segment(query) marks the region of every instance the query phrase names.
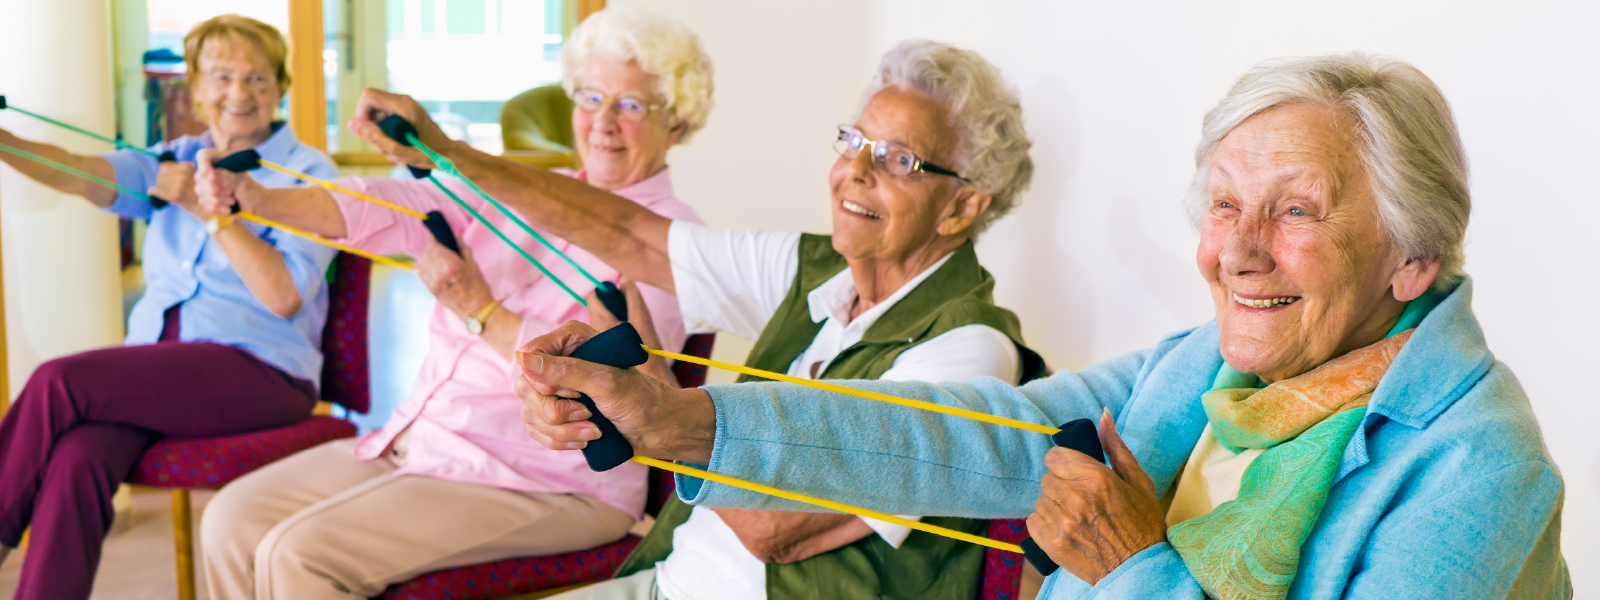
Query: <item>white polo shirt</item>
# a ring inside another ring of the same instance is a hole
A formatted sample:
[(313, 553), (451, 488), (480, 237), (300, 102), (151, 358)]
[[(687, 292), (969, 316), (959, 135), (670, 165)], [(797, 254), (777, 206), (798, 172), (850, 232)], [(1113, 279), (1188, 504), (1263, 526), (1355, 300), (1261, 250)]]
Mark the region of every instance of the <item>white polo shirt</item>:
[[(677, 295), (686, 330), (690, 333), (727, 332), (753, 340), (758, 338), (789, 292), (799, 268), (800, 233), (722, 230), (676, 220), (669, 231), (669, 252)], [(656, 583), (669, 600), (746, 600), (766, 598), (765, 565), (747, 550), (731, 528), (711, 509), (695, 506), (689, 519), (675, 530), (672, 554), (657, 564)], [(1020, 377), (1021, 362), (1015, 344), (1004, 334), (983, 324), (958, 327), (901, 353), (880, 379), (900, 381), (961, 381), (985, 375), (1016, 383)], [(947, 255), (852, 321), (847, 316), (857, 296), (849, 267), (811, 292), (807, 298), (811, 319), (824, 325), (811, 344), (788, 368), (787, 375), (808, 378), (825, 371), (832, 358), (858, 342), (876, 321), (948, 260)], [(871, 519), (862, 519), (890, 545), (898, 548), (911, 529)]]

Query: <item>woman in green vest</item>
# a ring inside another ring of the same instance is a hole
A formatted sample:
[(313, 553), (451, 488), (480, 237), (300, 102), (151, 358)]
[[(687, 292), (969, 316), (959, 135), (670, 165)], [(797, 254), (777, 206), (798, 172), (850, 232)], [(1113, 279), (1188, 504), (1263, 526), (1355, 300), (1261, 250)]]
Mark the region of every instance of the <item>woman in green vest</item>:
[[(1023, 345), (1016, 316), (992, 303), (993, 277), (978, 264), (972, 239), (1013, 207), (1033, 174), (1020, 103), (994, 66), (972, 52), (924, 41), (903, 43), (885, 56), (854, 123), (834, 132), (840, 157), (830, 171), (833, 235), (721, 230), (670, 220), (574, 179), (491, 156), (446, 138), (414, 100), (369, 89), (353, 128), (382, 151), (410, 165), (432, 167), (426, 156), (391, 142), (371, 124), (396, 113), (418, 126), (423, 143), (450, 160), (466, 176), (537, 225), (599, 256), (630, 279), (676, 293), (690, 332), (724, 331), (758, 340), (746, 364), (806, 378), (960, 381), (988, 375), (1013, 385), (1042, 374), (1042, 361)], [(673, 600), (871, 598), (972, 599), (979, 581), (983, 548), (848, 515), (807, 512), (720, 510), (690, 507), (674, 499), (616, 579), (568, 594), (569, 600), (664, 597)], [(947, 527), (980, 533), (984, 520), (927, 518)], [(578, 135), (606, 136), (598, 129)]]

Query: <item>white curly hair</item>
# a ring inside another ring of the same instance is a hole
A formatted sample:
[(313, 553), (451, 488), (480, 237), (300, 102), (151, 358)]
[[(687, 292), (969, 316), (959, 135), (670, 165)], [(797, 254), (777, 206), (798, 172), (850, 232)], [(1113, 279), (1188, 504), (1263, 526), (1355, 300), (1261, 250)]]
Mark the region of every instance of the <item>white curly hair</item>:
[(997, 68), (975, 52), (928, 40), (913, 40), (900, 43), (883, 57), (872, 81), (862, 96), (857, 115), (879, 91), (892, 86), (899, 86), (931, 96), (944, 104), (948, 110), (950, 123), (958, 134), (955, 169), (992, 197), (991, 206), (974, 221), (971, 234), (974, 239), (995, 221), (1015, 208), (1032, 178), (1031, 142), (1025, 130), (1020, 101), (1014, 88), (1006, 82)]
[(635, 61), (645, 73), (657, 77), (659, 94), (664, 101), (671, 126), (685, 126), (678, 143), (686, 142), (692, 134), (703, 127), (712, 106), (713, 82), (711, 61), (700, 45), (698, 36), (683, 23), (634, 2), (609, 7), (591, 15), (575, 29), (561, 51), (563, 70), (563, 86), (569, 95), (580, 86), (591, 53), (598, 52), (609, 59), (620, 62)]

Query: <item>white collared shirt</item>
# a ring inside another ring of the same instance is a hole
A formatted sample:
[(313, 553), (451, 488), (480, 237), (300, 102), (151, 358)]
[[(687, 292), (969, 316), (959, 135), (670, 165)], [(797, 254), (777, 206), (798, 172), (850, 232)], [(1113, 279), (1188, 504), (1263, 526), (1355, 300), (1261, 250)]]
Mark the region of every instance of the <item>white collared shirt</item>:
[[(679, 305), (687, 333), (725, 332), (756, 340), (791, 289), (799, 268), (800, 233), (722, 230), (675, 220), (669, 232), (669, 253)], [(738, 600), (766, 598), (765, 565), (744, 547), (733, 531), (710, 509), (695, 506), (689, 519), (675, 531), (672, 555), (657, 565), (657, 583), (669, 600)], [(959, 327), (902, 352), (880, 379), (900, 381), (961, 381), (985, 375), (1016, 383), (1020, 377), (1021, 362), (1015, 344), (1004, 334), (983, 324)], [(824, 325), (810, 345), (788, 368), (787, 375), (809, 379), (822, 372), (839, 353), (857, 343), (875, 322), (947, 261), (947, 255), (852, 321), (848, 316), (857, 295), (849, 267), (815, 289), (807, 297), (811, 319)], [(870, 519), (862, 519), (894, 548), (900, 546), (911, 529)]]

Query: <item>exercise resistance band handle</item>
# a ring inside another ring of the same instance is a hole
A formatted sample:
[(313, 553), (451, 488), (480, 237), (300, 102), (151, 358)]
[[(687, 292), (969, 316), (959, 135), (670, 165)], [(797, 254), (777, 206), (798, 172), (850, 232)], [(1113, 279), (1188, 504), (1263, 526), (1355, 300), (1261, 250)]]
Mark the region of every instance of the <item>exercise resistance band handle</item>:
[[(642, 341), (636, 329), (630, 323), (622, 323), (593, 337), (580, 346), (571, 354), (572, 358), (616, 368), (631, 368), (645, 363), (649, 355), (644, 351)], [(597, 472), (607, 471), (629, 461), (634, 455), (634, 449), (609, 419), (600, 412), (593, 400), (585, 394), (576, 399), (591, 413), (590, 421), (597, 426), (601, 434), (599, 438), (589, 442), (582, 452), (590, 468)]]
[[(380, 129), (385, 135), (403, 146), (412, 147), (413, 145), (406, 136), (420, 137), (417, 131), (411, 123), (398, 115), (390, 115), (382, 120), (379, 124)], [(428, 177), (431, 173), (431, 169), (407, 165), (408, 170), (415, 179), (422, 179)]]
[[(435, 210), (428, 212), (423, 224), (436, 241), (459, 256), (461, 252), (458, 242), (448, 223), (440, 211)], [(247, 149), (230, 155), (215, 162), (214, 166), (231, 172), (242, 173), (261, 168), (263, 159), (255, 149)], [(233, 212), (237, 212), (237, 204)]]
[(606, 309), (616, 318), (620, 321), (626, 323), (629, 318), (626, 297), (617, 285), (609, 281), (602, 281), (595, 289), (596, 295)]
[[(1095, 424), (1092, 420), (1084, 418), (1074, 420), (1062, 425), (1059, 432), (1051, 436), (1057, 446), (1080, 452), (1101, 463), (1105, 463), (1105, 456), (1098, 435)], [(1042, 575), (1049, 576), (1059, 568), (1042, 548), (1029, 537), (1020, 542), (1025, 557)]]
[[(168, 206), (171, 202), (150, 194), (149, 201), (152, 207), (158, 210)], [(177, 162), (177, 158), (173, 152), (169, 150), (161, 153), (157, 160), (162, 163)], [(3, 108), (3, 103), (0, 103), (0, 108)]]

